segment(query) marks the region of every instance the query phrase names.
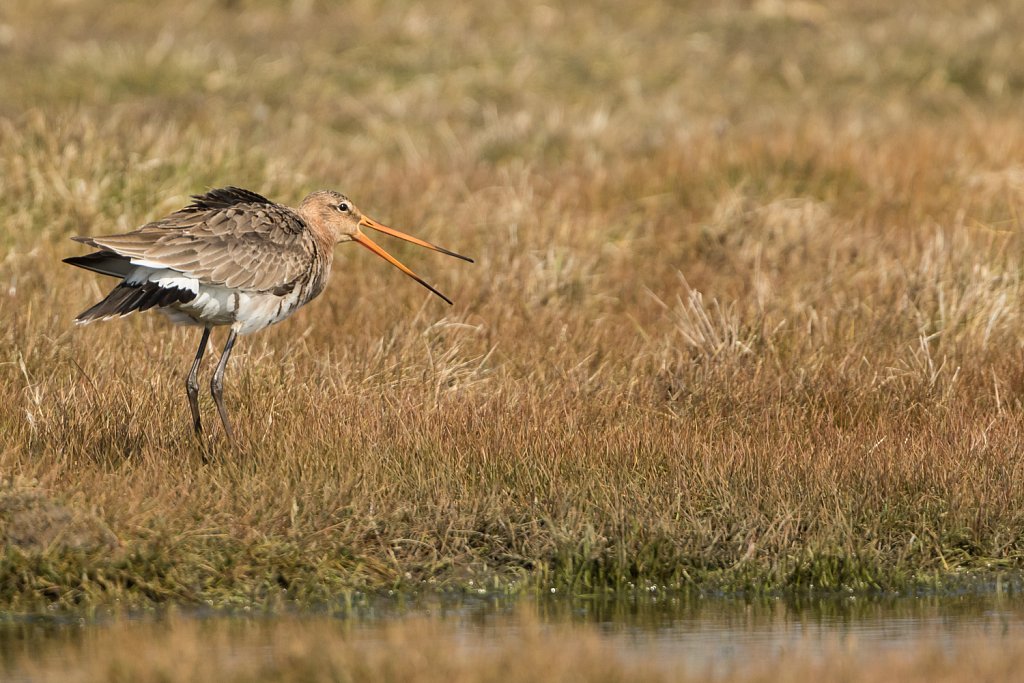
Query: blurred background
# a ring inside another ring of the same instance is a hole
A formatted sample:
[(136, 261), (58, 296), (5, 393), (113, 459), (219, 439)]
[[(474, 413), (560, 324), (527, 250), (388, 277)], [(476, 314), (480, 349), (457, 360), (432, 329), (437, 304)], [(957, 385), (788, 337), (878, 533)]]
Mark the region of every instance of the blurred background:
[[(17, 251), (72, 232), (124, 230), (179, 206), (190, 193), (229, 183), (249, 187), (280, 201), (295, 202), (312, 188), (337, 187), (382, 221), (427, 232), (484, 258), (483, 268), (445, 274), (457, 287), (485, 271), (509, 296), (527, 284), (521, 276), (508, 283), (505, 244), (562, 262), (568, 277), (600, 290), (587, 276), (625, 266), (630, 280), (607, 293), (634, 304), (641, 285), (663, 296), (675, 290), (678, 267), (692, 255), (694, 226), (730, 209), (722, 197), (752, 198), (761, 205), (784, 196), (825, 202), (833, 215), (854, 216), (881, 183), (879, 169), (853, 169), (844, 156), (874, 152), (892, 160), (885, 182), (900, 184), (907, 136), (951, 121), (968, 147), (972, 125), (1019, 114), (1024, 71), (1017, 39), (1024, 17), (1017, 2), (758, 2), (441, 3), (236, 0), (164, 3), (57, 0), (37, 3), (6, 3), (0, 10), (0, 119), (4, 127), (0, 198), (8, 244)], [(972, 218), (1007, 219), (1003, 206), (974, 208)], [(999, 138), (976, 134), (972, 144), (1002, 147)], [(699, 269), (687, 272), (693, 285), (704, 288)]]

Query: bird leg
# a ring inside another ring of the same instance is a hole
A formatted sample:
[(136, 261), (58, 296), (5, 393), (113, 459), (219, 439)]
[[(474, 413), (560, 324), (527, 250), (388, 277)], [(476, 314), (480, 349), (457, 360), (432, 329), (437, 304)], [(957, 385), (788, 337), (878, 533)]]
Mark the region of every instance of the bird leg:
[(228, 360), (237, 336), (237, 333), (233, 328), (229, 333), (227, 341), (216, 369), (211, 381), (211, 392), (217, 408), (229, 441), (234, 442), (233, 433), (229, 423), (227, 412), (223, 403), (222, 395), (223, 391), (223, 377)]
[(198, 401), (199, 384), (197, 378), (197, 373), (204, 355), (212, 327), (206, 326), (197, 352), (189, 374), (186, 380), (186, 388), (193, 421), (194, 430), (196, 434), (201, 434), (202, 430)]

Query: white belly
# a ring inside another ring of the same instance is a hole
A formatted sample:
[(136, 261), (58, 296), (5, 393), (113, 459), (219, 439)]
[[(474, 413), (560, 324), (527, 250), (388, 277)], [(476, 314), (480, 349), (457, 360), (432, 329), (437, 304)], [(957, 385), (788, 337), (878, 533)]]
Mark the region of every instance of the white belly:
[(170, 307), (158, 309), (178, 324), (231, 325), (240, 334), (252, 333), (285, 319), (297, 308), (297, 295), (294, 291), (283, 297), (265, 293), (253, 293), (231, 290), (223, 287), (200, 285), (198, 295), (190, 302), (176, 304)]
[(300, 288), (282, 296), (266, 293), (239, 291), (220, 286), (201, 284), (197, 279), (188, 277), (180, 272), (168, 269), (156, 269), (143, 266), (137, 268), (125, 280), (129, 282), (154, 282), (163, 287), (182, 289), (196, 293), (196, 297), (188, 302), (175, 304), (157, 309), (176, 324), (191, 325), (230, 325), (240, 334), (252, 333), (285, 319), (299, 307)]

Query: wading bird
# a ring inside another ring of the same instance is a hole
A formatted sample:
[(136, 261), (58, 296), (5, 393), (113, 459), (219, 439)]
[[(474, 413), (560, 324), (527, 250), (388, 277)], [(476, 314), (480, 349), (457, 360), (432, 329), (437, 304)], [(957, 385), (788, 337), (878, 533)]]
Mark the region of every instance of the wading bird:
[(186, 384), (195, 433), (201, 433), (197, 375), (213, 326), (230, 325), (227, 341), (211, 381), (211, 392), (229, 441), (234, 439), (222, 397), (224, 371), (238, 335), (255, 332), (282, 320), (323, 292), (331, 271), (334, 245), (352, 240), (380, 256), (451, 305), (451, 301), (366, 236), (361, 229), (366, 227), (472, 263), (471, 259), (383, 225), (362, 214), (346, 196), (333, 191), (317, 191), (308, 195), (295, 210), (247, 190), (230, 186), (194, 196), (189, 206), (128, 233), (109, 236), (71, 238), (99, 250), (87, 255), (63, 259), (66, 263), (122, 280), (103, 300), (76, 316), (78, 324), (121, 316), (137, 311), (157, 309), (176, 324), (203, 326), (204, 330)]

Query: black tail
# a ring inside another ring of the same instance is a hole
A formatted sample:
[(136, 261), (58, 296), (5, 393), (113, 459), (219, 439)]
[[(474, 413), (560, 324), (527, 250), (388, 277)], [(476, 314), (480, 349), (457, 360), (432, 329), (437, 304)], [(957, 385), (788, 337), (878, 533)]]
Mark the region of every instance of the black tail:
[(115, 277), (124, 278), (133, 268), (128, 258), (107, 250), (102, 250), (82, 256), (64, 258), (63, 262), (94, 272)]
[(101, 301), (83, 312), (76, 317), (76, 322), (81, 323), (118, 316), (123, 316), (135, 311), (144, 311), (154, 307), (168, 306), (177, 303), (185, 303), (195, 298), (195, 293), (184, 289), (160, 287), (156, 282), (147, 282), (139, 284), (131, 284), (121, 283), (116, 287)]

